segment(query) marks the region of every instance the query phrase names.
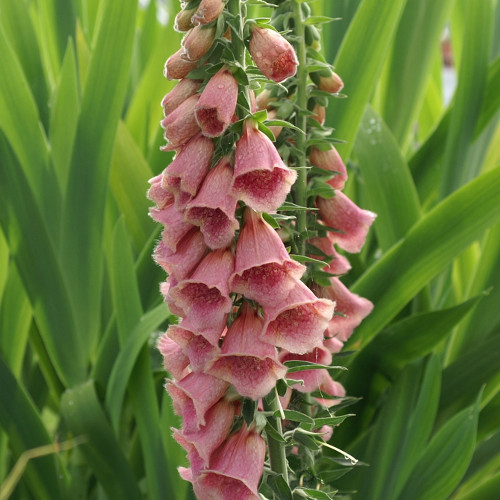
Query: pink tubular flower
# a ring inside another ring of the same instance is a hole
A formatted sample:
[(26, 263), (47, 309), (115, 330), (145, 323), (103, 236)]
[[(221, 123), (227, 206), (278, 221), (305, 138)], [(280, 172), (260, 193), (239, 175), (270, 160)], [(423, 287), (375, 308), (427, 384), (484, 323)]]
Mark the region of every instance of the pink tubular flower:
[(360, 208), (345, 195), (341, 191), (336, 191), (334, 198), (328, 199), (318, 198), (317, 204), (321, 218), (326, 224), (339, 232), (329, 232), (329, 238), (343, 249), (351, 253), (355, 253), (359, 252), (364, 244), (368, 231), (376, 216), (374, 213)]
[(182, 192), (187, 194), (191, 197), (196, 196), (200, 185), (208, 172), (214, 149), (213, 141), (205, 137), (201, 134), (197, 134), (188, 141), (177, 154), (173, 162), (167, 168), (165, 172), (168, 176), (178, 179), (179, 183), (172, 183), (167, 189), (178, 195)]
[(222, 12), (224, 8), (224, 0), (201, 0), (200, 4), (196, 12), (192, 18), (192, 23), (196, 25), (200, 24), (203, 25), (208, 24), (216, 20)]
[(319, 260), (323, 259), (325, 255), (332, 259), (330, 263), (325, 265), (323, 271), (336, 275), (341, 275), (346, 273), (352, 268), (347, 258), (337, 252), (333, 244), (329, 238), (325, 237), (316, 237), (308, 240), (309, 245), (316, 247), (310, 250), (310, 256)]
[(160, 210), (166, 206), (171, 204), (174, 200), (172, 193), (166, 190), (162, 186), (162, 182), (163, 174), (159, 174), (148, 181), (151, 186), (147, 193), (147, 197), (156, 204), (158, 209)]
[(210, 468), (200, 472), (199, 476), (194, 478), (193, 488), (198, 500), (259, 500), (258, 485), (263, 472), (266, 444), (262, 437), (254, 431), (249, 431), (245, 423), (242, 428), (228, 439), (214, 454), (210, 462)]
[(174, 341), (180, 348), (183, 354), (187, 357), (193, 372), (207, 371), (205, 369), (208, 362), (212, 360), (219, 352), (219, 348), (211, 343), (202, 336), (197, 334), (184, 326), (188, 323), (184, 320), (178, 325), (171, 325), (167, 331), (168, 337)]
[(204, 336), (211, 344), (214, 338), (218, 338), (226, 323), (227, 315), (231, 309), (232, 303), (229, 297), (228, 280), (234, 269), (234, 258), (230, 250), (215, 250), (207, 255), (200, 263), (190, 278), (181, 282), (171, 290), (170, 294), (176, 305), (184, 311), (189, 321), (189, 329)]
[(160, 122), (165, 131), (164, 136), (169, 144), (161, 149), (166, 150), (171, 150), (183, 145), (187, 142), (196, 134), (201, 130), (196, 122), (194, 110), (200, 95), (193, 95), (187, 99), (171, 113)]
[(320, 299), (303, 283), (298, 281), (287, 297), (285, 301), (274, 306), (264, 307), (265, 321), (264, 329), (260, 338), (265, 342), (276, 345), (294, 353), (303, 354), (320, 346), (323, 340), (323, 334), (334, 311), (335, 304), (331, 300)]
[[(178, 382), (168, 382), (165, 387), (172, 399), (175, 413), (180, 416), (184, 416), (184, 422), (189, 424), (188, 428), (195, 428), (199, 429), (201, 425), (206, 425), (205, 415), (210, 408), (221, 399), (229, 386), (228, 383), (206, 373), (194, 373), (190, 373)], [(190, 419), (188, 414), (194, 411), (195, 416), (194, 421)]]
[(195, 113), (196, 119), (204, 135), (208, 137), (218, 137), (225, 131), (231, 122), (235, 111), (238, 93), (238, 85), (237, 81), (227, 68), (223, 67), (211, 78), (205, 87), (196, 106)]
[(183, 49), (181, 48), (167, 59), (164, 70), (164, 75), (168, 80), (181, 79), (185, 78), (189, 72), (196, 68), (197, 64), (197, 61), (187, 61), (181, 58), (181, 54), (183, 53)]
[[(294, 385), (293, 387), (300, 392), (307, 393), (315, 391), (323, 384), (325, 377), (329, 372), (325, 369), (317, 369), (313, 370), (304, 370), (304, 371), (288, 373), (286, 378), (294, 380), (303, 380), (303, 385), (299, 384)], [(310, 352), (302, 355), (290, 353), (285, 351), (281, 351), (279, 358), (282, 363), (289, 361), (296, 360), (305, 361), (327, 366), (331, 364), (332, 360), (332, 356), (330, 352), (323, 347), (316, 347)]]
[(179, 345), (172, 340), (167, 334), (163, 334), (158, 341), (157, 347), (163, 357), (165, 370), (171, 374), (177, 380), (181, 379), (186, 375), (185, 370), (189, 364), (189, 359), (182, 351)]
[(239, 226), (234, 214), (236, 208), (237, 200), (228, 194), (230, 189), (233, 176), (233, 170), (226, 156), (208, 173), (198, 194), (186, 207), (185, 220), (194, 225), (200, 226), (201, 231), (208, 246), (213, 249), (225, 248), (230, 245)]
[(253, 26), (249, 48), (252, 59), (266, 78), (270, 79), (276, 82), (281, 82), (295, 74), (297, 69), (298, 61), (294, 50), (291, 44), (280, 34), (272, 30)]
[(166, 116), (172, 112), (187, 99), (197, 92), (201, 85), (201, 81), (187, 78), (182, 78), (177, 84), (163, 99), (161, 104), (164, 110), (164, 115)]
[(336, 405), (340, 401), (334, 398), (341, 398), (345, 396), (345, 390), (343, 386), (338, 382), (334, 381), (328, 373), (318, 390), (326, 396), (333, 396), (333, 398), (315, 398), (318, 402), (324, 406), (329, 407)]
[(216, 30), (215, 26), (211, 27), (206, 27), (199, 25), (193, 28), (187, 33), (182, 42), (182, 49), (181, 58), (187, 61), (198, 61), (209, 51), (214, 41)]
[(206, 424), (198, 429), (186, 429), (174, 431), (174, 439), (189, 452), (192, 445), (203, 460), (205, 466), (209, 465), (210, 457), (217, 447), (223, 443), (229, 434), (233, 421), (235, 410), (234, 404), (224, 399), (223, 398), (207, 411), (205, 416)]
[(258, 337), (262, 330), (264, 322), (248, 304), (244, 304), (241, 308), (241, 313), (231, 325), (224, 338), (221, 352), (207, 367), (208, 372), (232, 384), (240, 395), (256, 400), (268, 394), (275, 385), (277, 380), (285, 376), (286, 368), (278, 361), (275, 347), (260, 341)]
[(368, 300), (353, 293), (337, 278), (332, 278), (330, 288), (319, 287), (315, 288), (316, 293), (321, 297), (336, 301), (336, 315), (329, 321), (326, 336), (329, 337), (334, 337), (344, 342), (349, 338), (353, 331), (362, 321), (365, 317), (369, 315), (373, 308), (373, 304)]
[(348, 178), (346, 168), (337, 150), (332, 145), (330, 149), (323, 151), (313, 146), (309, 158), (311, 164), (319, 168), (335, 173), (334, 177), (327, 182), (331, 186), (336, 189), (342, 190)]
[(179, 241), (175, 252), (168, 248), (162, 240), (155, 249), (153, 255), (155, 262), (159, 265), (169, 274), (175, 277), (176, 280), (181, 281), (187, 278), (208, 251), (208, 247), (205, 244), (203, 236), (197, 228), (193, 228)]
[(178, 283), (173, 276), (169, 276), (168, 279), (160, 284), (160, 291), (164, 298), (164, 301), (167, 303), (171, 313), (177, 316), (183, 316), (185, 311), (176, 305), (170, 294), (171, 289), (175, 287)]
[(150, 216), (157, 222), (163, 224), (165, 228), (162, 234), (162, 240), (164, 244), (174, 252), (177, 250), (177, 245), (180, 241), (190, 230), (193, 226), (183, 220), (183, 214), (176, 210), (175, 206), (171, 204), (160, 210), (153, 208), (150, 209)]
[(259, 131), (255, 123), (250, 120), (245, 122), (243, 129), (243, 133), (236, 146), (234, 174), (232, 193), (236, 198), (242, 200), (249, 206), (257, 211), (274, 211), (283, 203), (297, 177), (297, 173), (285, 166), (274, 145), (265, 134)]
[(239, 237), (236, 249), (235, 272), (231, 277), (229, 284), (231, 291), (242, 294), (249, 299), (255, 300), (262, 305), (270, 305), (284, 301), (289, 292), (305, 272), (305, 266), (291, 259), (285, 247), (278, 234), (268, 223), (263, 220), (261, 215), (248, 208), (245, 212), (245, 221)]

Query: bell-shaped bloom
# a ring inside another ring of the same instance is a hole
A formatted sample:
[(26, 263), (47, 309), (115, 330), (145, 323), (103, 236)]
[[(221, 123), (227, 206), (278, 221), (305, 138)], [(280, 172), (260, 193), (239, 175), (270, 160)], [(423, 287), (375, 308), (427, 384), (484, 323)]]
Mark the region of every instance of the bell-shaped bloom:
[(188, 321), (184, 320), (178, 325), (171, 325), (167, 331), (168, 336), (180, 347), (181, 351), (188, 359), (191, 368), (193, 372), (198, 372), (205, 371), (206, 366), (220, 351), (218, 347), (212, 344), (202, 336), (186, 328)]
[(207, 27), (199, 25), (191, 29), (186, 35), (182, 41), (182, 50), (181, 58), (182, 58), (188, 61), (198, 61), (210, 50), (215, 38), (216, 28), (215, 26)]
[(209, 170), (210, 164), (214, 150), (214, 146), (213, 141), (205, 137), (201, 134), (197, 134), (186, 143), (177, 154), (175, 158), (165, 171), (168, 176), (179, 180), (170, 184), (164, 188), (171, 191), (178, 197), (183, 193), (191, 198), (195, 197), (202, 182)]
[(176, 16), (174, 23), (174, 30), (181, 32), (185, 32), (193, 27), (192, 18), (196, 11), (196, 9), (189, 9), (183, 8)]
[(187, 374), (185, 371), (189, 364), (189, 359), (183, 352), (180, 346), (175, 342), (165, 333), (159, 338), (157, 347), (163, 357), (164, 365), (165, 370), (171, 374), (176, 380), (180, 380)]
[(319, 388), (319, 391), (326, 397), (315, 398), (318, 402), (324, 406), (329, 407), (333, 406), (339, 403), (339, 398), (343, 398), (345, 395), (345, 390), (343, 386), (338, 382), (334, 381), (327, 372), (327, 376), (324, 378), (323, 382)]
[(337, 231), (329, 233), (329, 238), (341, 248), (351, 253), (358, 253), (364, 245), (368, 231), (376, 216), (373, 212), (361, 209), (345, 195), (341, 192), (337, 191), (334, 197), (330, 199), (317, 198), (317, 203), (320, 217), (325, 224)]
[(298, 61), (293, 47), (284, 37), (277, 32), (270, 29), (261, 28), (255, 25), (252, 30), (249, 48), (252, 59), (265, 77), (276, 82), (281, 82), (295, 74), (297, 69)]
[(278, 234), (268, 223), (263, 220), (262, 216), (251, 209), (247, 208), (245, 212), (245, 221), (240, 233), (236, 249), (235, 271), (230, 280), (230, 290), (241, 294), (266, 306), (283, 302), (292, 288), (305, 272), (305, 266), (291, 259), (283, 243)]
[(231, 500), (235, 499), (242, 500), (259, 500), (258, 485), (262, 475), (266, 450), (265, 440), (253, 430), (249, 430), (244, 423), (240, 430), (232, 436), (214, 452), (210, 462), (210, 468), (201, 472), (198, 477), (194, 477), (193, 488), (198, 500)]
[(256, 400), (268, 394), (276, 384), (277, 380), (284, 377), (287, 369), (277, 360), (276, 348), (259, 340), (259, 336), (263, 329), (264, 321), (253, 308), (246, 304), (241, 307), (241, 313), (230, 326), (224, 338), (221, 353), (207, 367), (208, 372), (232, 384), (240, 395)]
[(198, 194), (186, 207), (185, 220), (194, 225), (200, 226), (201, 231), (208, 246), (213, 249), (225, 248), (230, 245), (239, 226), (234, 214), (237, 204), (237, 200), (229, 194), (233, 176), (233, 171), (228, 158), (224, 157), (207, 175)]
[(197, 61), (188, 61), (182, 58), (183, 49), (181, 48), (167, 59), (164, 70), (164, 75), (168, 80), (172, 80), (176, 79), (178, 80), (182, 79), (186, 77), (188, 73), (197, 67)]
[(187, 78), (182, 78), (177, 84), (163, 99), (161, 104), (164, 110), (164, 115), (166, 116), (173, 112), (173, 111), (187, 99), (197, 92), (201, 85), (201, 81)]
[(336, 189), (342, 190), (348, 177), (345, 165), (335, 147), (331, 145), (330, 149), (323, 151), (314, 146), (313, 145), (309, 158), (311, 164), (319, 168), (335, 173), (332, 179), (328, 180), (327, 183), (331, 186)]
[[(229, 386), (227, 382), (205, 373), (197, 373), (193, 372), (176, 382), (167, 382), (165, 387), (172, 399), (174, 411), (178, 416), (183, 416), (185, 425), (188, 429), (199, 428), (207, 423), (205, 416), (208, 410), (221, 399)], [(189, 417), (194, 414), (194, 419)]]
[(340, 352), (342, 349), (344, 344), (342, 341), (335, 337), (324, 338), (326, 339), (323, 342), (323, 347), (327, 349), (332, 354)]
[(162, 240), (155, 249), (153, 255), (155, 262), (159, 265), (170, 275), (174, 276), (177, 281), (181, 281), (189, 277), (191, 273), (208, 251), (208, 248), (204, 241), (203, 236), (197, 228), (192, 228), (180, 241), (177, 245), (175, 252), (168, 248)]
[[(309, 393), (315, 391), (323, 384), (325, 378), (328, 373), (327, 369), (312, 369), (298, 372), (287, 373), (287, 378), (294, 380), (302, 380), (304, 384), (297, 384), (292, 387), (300, 392)], [(291, 353), (284, 351), (281, 352), (279, 358), (282, 363), (294, 360), (301, 361), (305, 361), (327, 366), (331, 364), (332, 360), (332, 355), (328, 350), (323, 347), (315, 347), (312, 351), (302, 355)]]
[(222, 12), (224, 8), (224, 0), (201, 0), (200, 4), (198, 8), (192, 18), (192, 22), (195, 26), (199, 24), (204, 25), (208, 24), (216, 20)]
[(334, 311), (335, 303), (326, 299), (319, 299), (304, 283), (298, 281), (285, 300), (273, 306), (264, 307), (265, 319), (264, 329), (260, 338), (264, 341), (282, 348), (294, 353), (303, 354), (321, 345), (323, 340), (323, 334)]
[(169, 276), (168, 279), (160, 284), (160, 291), (164, 299), (168, 306), (171, 313), (177, 316), (181, 317), (185, 314), (182, 308), (176, 305), (173, 299), (170, 294), (171, 289), (172, 289), (176, 286), (178, 282), (173, 276)]
[(325, 425), (320, 428), (314, 430), (321, 438), (324, 442), (328, 442), (331, 438), (333, 435), (333, 427), (332, 427), (328, 425)]
[(351, 292), (348, 289), (338, 278), (330, 278), (331, 286), (326, 288), (324, 287), (316, 287), (315, 290), (318, 296), (332, 300), (336, 302), (336, 315), (329, 321), (327, 331), (325, 334), (328, 337), (335, 337), (344, 343), (349, 338), (353, 331), (372, 310), (374, 306), (370, 301)]
[(199, 95), (195, 94), (187, 99), (171, 113), (162, 120), (161, 124), (164, 129), (164, 137), (168, 142), (167, 146), (162, 147), (163, 150), (170, 150), (175, 149), (187, 143), (191, 138), (197, 134), (200, 130), (195, 118), (195, 107), (199, 99)]
[[(273, 134), (276, 139), (281, 133), (283, 128), (283, 127), (278, 125), (269, 125), (268, 127), (271, 131)], [(271, 109), (268, 113), (268, 120), (273, 120), (277, 119), (277, 115), (278, 111), (277, 109)]]
[(307, 241), (310, 246), (309, 256), (321, 260), (326, 257), (332, 260), (324, 266), (323, 271), (336, 275), (341, 275), (346, 273), (352, 268), (347, 258), (336, 251), (334, 246), (330, 239), (326, 237), (316, 237)]
[(236, 146), (233, 184), (232, 189), (233, 196), (243, 201), (256, 211), (274, 211), (283, 203), (298, 174), (285, 165), (274, 145), (266, 135), (259, 131), (255, 123), (250, 120), (245, 122), (243, 129), (243, 133)]
[(150, 216), (157, 222), (162, 223), (165, 229), (162, 234), (162, 240), (166, 246), (175, 252), (177, 248), (177, 245), (182, 238), (194, 227), (183, 220), (183, 214), (176, 210), (175, 206), (171, 204), (159, 210), (154, 208), (150, 208)]
[(173, 194), (166, 190), (162, 186), (162, 182), (163, 174), (159, 174), (148, 181), (151, 186), (147, 193), (147, 197), (156, 204), (157, 208), (160, 210), (166, 206), (171, 204), (174, 200)]
[(183, 310), (189, 321), (188, 328), (204, 336), (208, 341), (213, 342), (214, 338), (218, 338), (226, 323), (227, 315), (231, 310), (232, 302), (229, 296), (228, 280), (234, 269), (234, 258), (231, 250), (215, 250), (207, 255), (200, 263), (192, 275), (190, 279), (182, 281), (178, 285), (171, 289), (170, 294), (177, 306)]
[(223, 67), (211, 78), (203, 90), (195, 110), (195, 116), (203, 134), (208, 137), (218, 137), (225, 131), (231, 122), (235, 111), (238, 93), (238, 82), (225, 66)]
[(192, 445), (204, 462), (205, 467), (208, 467), (210, 458), (213, 452), (225, 441), (229, 434), (232, 426), (235, 412), (235, 405), (223, 398), (206, 412), (205, 418), (206, 424), (197, 429), (190, 429), (174, 430), (174, 439), (189, 452)]

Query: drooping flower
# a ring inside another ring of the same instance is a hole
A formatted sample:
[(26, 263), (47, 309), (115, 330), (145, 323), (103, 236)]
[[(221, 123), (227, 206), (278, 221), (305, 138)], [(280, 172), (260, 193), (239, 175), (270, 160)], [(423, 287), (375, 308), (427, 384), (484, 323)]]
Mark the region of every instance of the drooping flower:
[(278, 234), (267, 222), (263, 220), (262, 216), (251, 209), (247, 208), (245, 212), (245, 221), (239, 237), (236, 249), (235, 270), (230, 279), (230, 289), (260, 303), (262, 305), (271, 305), (284, 301), (289, 292), (305, 272), (305, 266), (291, 259), (283, 243)]
[(309, 159), (312, 165), (336, 174), (331, 179), (326, 182), (331, 186), (336, 189), (342, 190), (348, 177), (345, 165), (334, 146), (330, 146), (330, 149), (323, 151), (318, 148), (313, 146), (309, 155)]
[(325, 335), (328, 337), (334, 337), (344, 342), (349, 338), (353, 331), (373, 309), (373, 304), (367, 299), (359, 296), (353, 293), (337, 278), (330, 278), (331, 287), (315, 287), (314, 289), (318, 296), (330, 299), (336, 302), (336, 315), (329, 321), (327, 331)]
[(330, 199), (318, 198), (317, 203), (319, 210), (319, 215), (325, 224), (336, 230), (336, 232), (329, 232), (329, 238), (341, 248), (351, 253), (355, 253), (359, 252), (364, 244), (368, 231), (376, 216), (374, 213), (360, 208), (345, 195), (341, 191), (336, 191), (335, 196)]
[(346, 273), (352, 268), (347, 258), (337, 252), (331, 240), (326, 237), (314, 237), (307, 241), (310, 246), (310, 250), (309, 255), (314, 258), (321, 260), (326, 256), (331, 259), (329, 263), (324, 266), (323, 271), (336, 275), (341, 275)]
[[(320, 404), (326, 407), (330, 407), (335, 405), (339, 403), (339, 398), (344, 397), (346, 393), (344, 387), (338, 382), (333, 380), (331, 376), (327, 373), (324, 379), (322, 384), (320, 385), (319, 390), (326, 397), (315, 398)], [(327, 396), (331, 396), (330, 398)]]
[(234, 214), (238, 201), (229, 194), (233, 176), (233, 171), (228, 157), (224, 157), (207, 175), (196, 198), (187, 204), (185, 219), (192, 224), (199, 226), (204, 237), (206, 244), (213, 249), (225, 248), (230, 245), (239, 226)]
[(189, 320), (189, 329), (201, 334), (212, 343), (214, 338), (218, 338), (226, 323), (227, 316), (231, 309), (232, 303), (229, 295), (228, 280), (234, 269), (234, 258), (231, 250), (215, 250), (207, 255), (200, 263), (190, 278), (181, 282), (170, 290), (170, 294), (176, 305), (184, 311), (183, 316), (187, 316), (186, 320)]
[(179, 80), (185, 78), (189, 72), (196, 68), (197, 64), (197, 61), (188, 61), (182, 58), (183, 49), (181, 48), (167, 59), (164, 70), (164, 76), (169, 80)]
[(202, 84), (199, 80), (195, 80), (188, 78), (182, 78), (177, 84), (168, 94), (166, 94), (161, 103), (164, 110), (164, 115), (166, 116), (172, 112), (187, 99), (196, 93)]
[(262, 437), (253, 430), (249, 430), (245, 423), (240, 430), (229, 438), (214, 454), (211, 460), (209, 469), (201, 471), (198, 477), (194, 477), (193, 488), (198, 500), (227, 500), (231, 499), (246, 500), (259, 500), (258, 486), (263, 470), (266, 446), (265, 442)]
[(249, 48), (252, 59), (260, 70), (267, 78), (279, 83), (296, 74), (298, 62), (295, 52), (291, 44), (281, 35), (277, 32), (270, 29), (261, 28), (255, 25), (252, 29), (251, 38)]
[(188, 61), (199, 61), (210, 49), (214, 41), (216, 30), (215, 26), (207, 27), (199, 25), (188, 31), (182, 42), (182, 51), (181, 58), (182, 58)]
[(325, 299), (320, 299), (302, 282), (298, 281), (292, 289), (284, 302), (272, 306), (264, 307), (265, 323), (263, 332), (260, 338), (266, 342), (283, 348), (290, 352), (304, 354), (322, 345), (323, 334), (333, 314), (335, 305), (332, 301)]
[(163, 174), (159, 174), (148, 181), (151, 186), (147, 193), (147, 197), (156, 204), (158, 209), (160, 210), (166, 206), (171, 204), (174, 200), (173, 194), (166, 190), (162, 186), (162, 182)]
[(174, 204), (171, 204), (159, 210), (154, 208), (150, 208), (150, 216), (157, 222), (162, 223), (165, 229), (162, 234), (162, 240), (164, 244), (174, 252), (177, 250), (177, 245), (184, 236), (191, 230), (193, 226), (183, 220), (183, 214), (175, 208)]
[(193, 136), (197, 134), (200, 130), (195, 118), (195, 107), (199, 99), (199, 95), (193, 95), (187, 99), (171, 113), (162, 120), (161, 124), (164, 129), (164, 136), (169, 144), (161, 149), (165, 150), (171, 150), (183, 145), (189, 141)]
[(186, 375), (185, 370), (189, 364), (189, 359), (182, 351), (179, 345), (172, 340), (167, 334), (163, 334), (158, 341), (157, 347), (163, 357), (165, 371), (166, 370), (177, 380), (181, 379)]
[(207, 367), (208, 372), (232, 384), (240, 395), (256, 400), (268, 394), (275, 385), (277, 380), (284, 377), (286, 373), (286, 368), (278, 362), (276, 348), (259, 340), (259, 336), (263, 329), (264, 321), (253, 308), (247, 303), (240, 307), (240, 314), (231, 325), (225, 335), (221, 351)]
[(211, 138), (220, 136), (227, 128), (231, 122), (235, 112), (238, 93), (238, 82), (225, 66), (223, 67), (211, 78), (203, 90), (200, 98), (196, 106), (195, 113), (196, 119), (204, 135)]
[(266, 135), (259, 131), (256, 124), (248, 119), (243, 126), (243, 133), (236, 146), (234, 173), (232, 192), (233, 196), (243, 201), (256, 211), (274, 211), (283, 203), (297, 177), (297, 173), (285, 166), (274, 145)]
[(224, 8), (224, 0), (201, 0), (200, 4), (198, 8), (192, 18), (193, 24), (198, 25), (198, 24), (205, 25), (210, 23), (216, 20), (222, 12)]

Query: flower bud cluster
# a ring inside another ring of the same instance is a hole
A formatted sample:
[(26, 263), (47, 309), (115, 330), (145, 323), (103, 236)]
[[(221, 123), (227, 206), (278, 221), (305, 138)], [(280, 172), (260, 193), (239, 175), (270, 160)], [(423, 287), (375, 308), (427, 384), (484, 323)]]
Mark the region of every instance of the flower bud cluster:
[[(216, 36), (226, 11), (224, 0), (202, 0), (194, 9), (185, 3), (176, 19), (176, 30), (187, 31), (180, 50), (167, 60), (164, 75), (179, 82), (162, 102), (165, 117), (161, 123), (167, 143), (162, 149), (176, 152), (172, 163), (159, 175), (150, 180), (149, 198), (157, 205), (149, 213), (164, 228), (153, 257), (168, 275), (160, 290), (172, 313), (180, 319), (159, 338), (158, 347), (171, 378), (166, 385), (176, 414), (183, 418), (182, 429), (174, 429), (174, 437), (186, 451), (191, 467), (179, 469), (182, 477), (191, 482), (198, 499), (259, 499), (257, 489), (263, 471), (266, 447), (258, 426), (242, 418), (242, 397), (259, 402), (284, 378), (304, 380), (297, 390), (310, 392), (318, 389), (331, 396), (344, 396), (344, 390), (324, 369), (288, 374), (284, 362), (300, 359), (328, 364), (355, 327), (371, 309), (371, 303), (350, 293), (335, 276), (329, 285), (310, 288), (303, 283), (307, 267), (292, 258), (278, 232), (267, 221), (263, 213), (275, 213), (286, 200), (297, 177), (296, 170), (289, 168), (251, 113), (236, 112), (241, 86), (235, 75), (238, 67), (225, 59), (202, 79), (196, 71), (204, 66), (218, 42)], [(341, 191), (347, 176), (345, 166), (334, 149), (327, 150), (312, 148), (309, 152), (310, 163), (334, 175), (328, 184), (336, 190), (334, 198), (316, 200), (322, 226), (334, 229), (310, 240), (310, 247), (329, 257), (323, 271), (337, 275), (350, 269), (347, 260), (335, 252), (334, 244), (349, 252), (360, 250), (374, 215), (357, 208)], [(255, 25), (250, 28), (249, 50), (253, 60), (266, 78), (281, 83), (296, 74), (298, 60), (292, 45), (278, 32)], [(237, 123), (241, 125), (234, 144), (217, 154), (223, 137), (234, 137)], [(332, 406), (334, 399), (317, 398), (320, 405)], [(265, 90), (256, 101), (263, 108)], [(317, 110), (317, 121), (324, 121), (321, 108)]]

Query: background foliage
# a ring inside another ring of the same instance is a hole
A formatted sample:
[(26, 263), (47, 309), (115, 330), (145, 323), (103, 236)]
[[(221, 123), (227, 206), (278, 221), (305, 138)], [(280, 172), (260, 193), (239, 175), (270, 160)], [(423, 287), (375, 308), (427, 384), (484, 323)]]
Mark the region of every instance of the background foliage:
[[(179, 47), (180, 35), (172, 30), (173, 14), (180, 8), (177, 0), (139, 5), (136, 0), (0, 0), (0, 465), (1, 499), (9, 497), (8, 485), (16, 486), (11, 498), (59, 499), (96, 498), (190, 498), (190, 488), (176, 475), (185, 453), (171, 440), (170, 427), (178, 424), (162, 385), (164, 373), (153, 343), (171, 319), (157, 289), (163, 274), (150, 260), (158, 229), (148, 217), (147, 180), (166, 166), (169, 154), (158, 152), (162, 142), (160, 98), (174, 85), (162, 78), (163, 61)], [(344, 142), (338, 148), (351, 170), (347, 193), (363, 207), (379, 213), (370, 240), (360, 256), (350, 256), (355, 268), (347, 277), (353, 291), (374, 301), (375, 309), (354, 334), (348, 346), (354, 353), (334, 360), (350, 368), (342, 380), (350, 395), (362, 398), (351, 410), (358, 416), (346, 420), (336, 431), (332, 441), (365, 463), (334, 482), (345, 498), (357, 489), (359, 499), (494, 499), (500, 488), (500, 242), (500, 6), (492, 0), (319, 0), (312, 3), (314, 14), (343, 18), (322, 28), (324, 52), (344, 81), (347, 98), (330, 102), (327, 121)], [(449, 26), (458, 83), (451, 103), (443, 101), (441, 38), (445, 25)], [(8, 476), (17, 460), (43, 445), (42, 457), (30, 460), (24, 472)], [(59, 452), (54, 443), (70, 441)], [(255, 16), (266, 10), (252, 5)]]

